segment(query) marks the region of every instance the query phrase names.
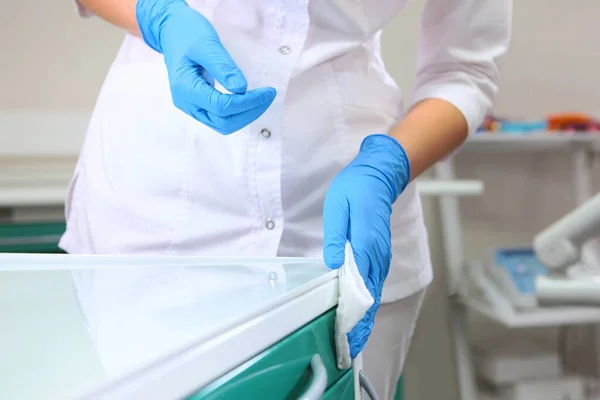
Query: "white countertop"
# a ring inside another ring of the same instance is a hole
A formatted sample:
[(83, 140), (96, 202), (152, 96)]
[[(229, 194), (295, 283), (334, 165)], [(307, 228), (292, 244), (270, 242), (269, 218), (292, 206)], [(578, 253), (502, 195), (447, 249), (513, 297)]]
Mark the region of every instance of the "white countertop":
[[(168, 257), (44, 255), (0, 255), (0, 355), (0, 386), (0, 398), (34, 399), (39, 397), (58, 399), (73, 397), (117, 399), (158, 398), (176, 398), (201, 387), (254, 356), (337, 304), (337, 272), (328, 270), (318, 259), (212, 259), (192, 257)], [(71, 273), (75, 276), (78, 290), (71, 284)]]

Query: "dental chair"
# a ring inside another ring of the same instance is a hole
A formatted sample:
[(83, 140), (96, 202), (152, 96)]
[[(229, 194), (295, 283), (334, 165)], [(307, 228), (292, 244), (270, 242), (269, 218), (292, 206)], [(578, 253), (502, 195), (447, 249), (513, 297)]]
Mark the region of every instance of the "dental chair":
[(539, 304), (558, 305), (567, 305), (572, 304), (600, 306), (600, 242), (598, 238), (600, 234), (600, 193), (593, 197), (555, 222), (535, 237), (533, 247), (535, 254), (548, 270), (548, 275), (536, 277), (536, 296)]

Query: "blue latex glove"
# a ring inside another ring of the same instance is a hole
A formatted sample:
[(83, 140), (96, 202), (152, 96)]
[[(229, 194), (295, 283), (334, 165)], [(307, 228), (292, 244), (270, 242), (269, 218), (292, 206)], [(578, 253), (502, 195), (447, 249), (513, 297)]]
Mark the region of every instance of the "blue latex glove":
[(366, 137), (361, 146), (360, 151), (356, 158), (333, 179), (326, 196), (324, 206), (324, 260), (329, 268), (335, 269), (343, 266), (345, 245), (350, 240), (359, 272), (374, 300), (374, 304), (347, 336), (350, 347), (350, 354), (353, 359), (364, 349), (373, 326), (375, 315), (380, 303), (384, 281), (389, 271), (391, 259), (391, 242), (390, 219), (393, 204), (410, 180), (410, 165), (404, 149), (393, 137), (377, 134)]
[[(276, 92), (274, 88), (260, 88), (247, 91), (247, 82), (245, 77), (221, 43), (217, 33), (210, 22), (198, 12), (189, 7), (184, 0), (138, 0), (136, 8), (136, 16), (144, 41), (153, 49), (163, 54), (168, 72), (172, 96), (175, 106), (202, 123), (223, 134), (230, 134), (246, 126), (263, 114), (275, 98)], [(214, 78), (218, 82), (232, 94), (224, 94), (214, 88)]]

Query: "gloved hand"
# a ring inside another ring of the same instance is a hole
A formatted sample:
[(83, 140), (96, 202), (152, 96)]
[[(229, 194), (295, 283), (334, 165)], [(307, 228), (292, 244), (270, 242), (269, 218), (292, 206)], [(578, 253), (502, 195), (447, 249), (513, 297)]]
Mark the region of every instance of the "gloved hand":
[[(218, 35), (210, 22), (198, 12), (189, 7), (184, 0), (138, 0), (136, 7), (137, 21), (144, 40), (151, 48), (163, 54), (168, 72), (173, 101), (175, 106), (202, 123), (223, 134), (230, 134), (246, 126), (262, 115), (275, 98), (276, 92), (274, 88), (267, 87), (247, 91), (247, 82), (245, 77), (221, 43)], [(214, 78), (218, 82), (232, 94), (224, 94), (214, 88)]]
[(388, 274), (391, 258), (391, 242), (390, 219), (393, 204), (410, 180), (410, 166), (406, 153), (398, 141), (388, 135), (376, 134), (365, 138), (355, 159), (335, 177), (330, 186), (324, 202), (324, 259), (327, 266), (333, 269), (341, 267), (344, 263), (344, 251), (347, 240), (351, 244), (358, 270), (374, 300), (373, 306), (369, 309), (363, 318), (347, 335), (350, 348), (350, 354), (353, 359), (363, 350), (373, 327), (375, 315), (380, 303), (384, 281)]

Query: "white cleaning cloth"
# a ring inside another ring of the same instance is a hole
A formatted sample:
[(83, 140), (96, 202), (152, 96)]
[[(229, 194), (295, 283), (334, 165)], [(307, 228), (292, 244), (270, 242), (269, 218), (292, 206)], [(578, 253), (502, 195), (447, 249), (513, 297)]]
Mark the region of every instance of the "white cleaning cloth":
[(358, 322), (362, 319), (369, 308), (373, 305), (374, 301), (365, 284), (358, 270), (350, 243), (348, 242), (345, 249), (345, 264), (338, 270), (339, 282), (339, 297), (335, 323), (335, 338), (338, 369), (346, 369), (350, 367), (352, 362), (350, 355), (350, 349), (347, 335)]

